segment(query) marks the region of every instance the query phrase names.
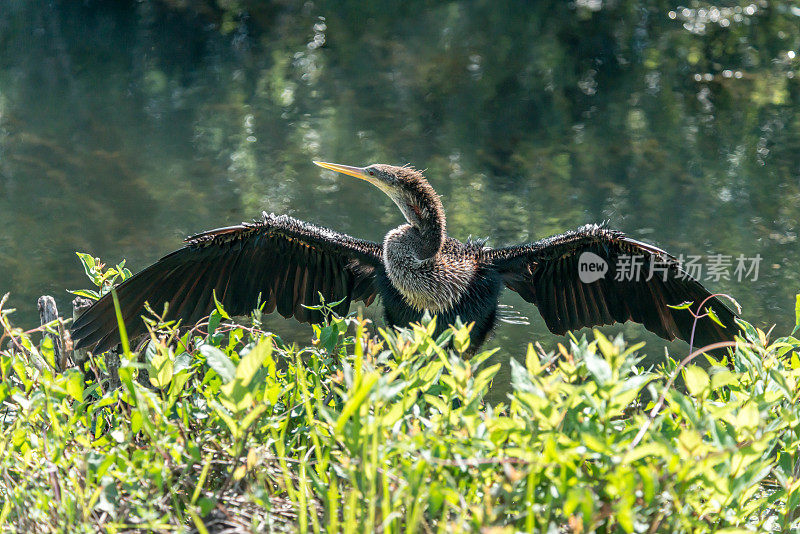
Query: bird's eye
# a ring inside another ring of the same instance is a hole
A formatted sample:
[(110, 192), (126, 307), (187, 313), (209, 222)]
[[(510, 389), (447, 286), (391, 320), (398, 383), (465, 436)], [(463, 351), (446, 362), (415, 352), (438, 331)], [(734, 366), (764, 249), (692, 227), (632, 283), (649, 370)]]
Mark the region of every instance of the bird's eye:
[(375, 174), (373, 170), (369, 170), (368, 173), (369, 171), (369, 175), (374, 176)]

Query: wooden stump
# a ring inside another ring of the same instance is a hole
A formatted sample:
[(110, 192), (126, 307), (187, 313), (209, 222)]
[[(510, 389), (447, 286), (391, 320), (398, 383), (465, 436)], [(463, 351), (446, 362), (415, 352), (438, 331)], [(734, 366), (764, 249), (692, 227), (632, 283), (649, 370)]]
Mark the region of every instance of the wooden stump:
[[(58, 332), (57, 334), (49, 331), (44, 332), (44, 338), (50, 338), (53, 344), (54, 358), (54, 363), (57, 371), (63, 371), (66, 366), (66, 354), (64, 350), (63, 339), (65, 331), (62, 323), (59, 321), (54, 329)], [(37, 303), (40, 316), (40, 324), (43, 326), (58, 320), (59, 318), (56, 302), (52, 296), (44, 295), (39, 298)]]
[(117, 389), (121, 387), (121, 383), (118, 372), (121, 362), (119, 355), (114, 349), (105, 353), (105, 359), (106, 367), (109, 373), (109, 380), (107, 390), (110, 391)]

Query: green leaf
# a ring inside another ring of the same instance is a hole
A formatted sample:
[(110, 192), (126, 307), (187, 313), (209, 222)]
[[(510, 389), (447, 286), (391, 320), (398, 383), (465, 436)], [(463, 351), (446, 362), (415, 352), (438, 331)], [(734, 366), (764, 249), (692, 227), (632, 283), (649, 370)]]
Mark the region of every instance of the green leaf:
[(220, 313), (215, 309), (210, 315), (208, 325), (208, 332), (209, 336), (213, 335), (216, 331), (221, 321), (222, 317)]
[(192, 357), (186, 352), (182, 352), (174, 358), (173, 365), (173, 373), (177, 375), (180, 371), (191, 368), (192, 363)]
[(436, 345), (441, 346), (445, 346), (450, 340), (453, 336), (453, 329), (446, 329), (437, 337), (435, 341)]
[(239, 427), (235, 419), (229, 415), (227, 411), (224, 406), (219, 403), (215, 401), (211, 401), (209, 404), (214, 411), (215, 414), (222, 419), (229, 428), (232, 436), (235, 438), (239, 435), (240, 431)]
[(142, 429), (143, 420), (141, 412), (138, 410), (134, 410), (131, 415), (131, 429), (134, 434), (138, 433)]
[(201, 516), (206, 516), (216, 505), (216, 500), (211, 498), (205, 497), (201, 497), (198, 502), (199, 506), (200, 506)]
[(651, 373), (645, 373), (638, 375), (632, 376), (624, 381), (620, 390), (622, 392), (633, 391), (637, 393), (650, 382), (658, 378), (658, 375)]
[(749, 323), (739, 318), (734, 318), (736, 324), (744, 331), (746, 339), (751, 342), (757, 344), (761, 341), (755, 328)]
[(711, 307), (707, 307), (706, 310), (708, 317), (720, 326), (724, 328), (726, 328), (726, 327)]
[(69, 370), (67, 373), (66, 389), (68, 394), (76, 400), (81, 401), (83, 400), (84, 382), (83, 374), (75, 370)]
[(219, 349), (207, 343), (200, 346), (199, 351), (206, 359), (207, 364), (218, 374), (224, 383), (227, 383), (234, 379), (236, 372), (236, 368), (230, 359)]
[(470, 333), (475, 323), (473, 322), (459, 328), (454, 328), (453, 333), (453, 346), (458, 352), (463, 354), (469, 347), (470, 343)]
[(473, 357), (469, 359), (469, 363), (473, 368), (480, 366), (484, 362), (491, 357), (500, 350), (499, 346), (498, 348), (491, 349), (477, 353)]
[(379, 377), (378, 373), (369, 373), (363, 376), (360, 384), (356, 392), (349, 398), (336, 421), (335, 428), (336, 435), (340, 435), (345, 425), (349, 419), (367, 399), (369, 394)]
[(335, 348), (339, 338), (339, 331), (335, 326), (329, 325), (321, 329), (319, 336), (320, 344), (329, 352), (333, 351)]
[(76, 254), (79, 258), (84, 268), (86, 275), (94, 282), (96, 278), (95, 266), (96, 268), (96, 262), (95, 258), (91, 255), (86, 253), (76, 252)]
[(149, 378), (152, 385), (159, 389), (167, 386), (172, 379), (173, 373), (173, 363), (170, 357), (169, 349), (165, 346), (157, 343), (152, 339), (148, 346), (147, 353), (152, 356), (150, 360), (152, 371)]
[(220, 398), (223, 405), (236, 415), (253, 405), (255, 399), (251, 391), (243, 385), (241, 380), (236, 379), (221, 386), (220, 391), (224, 394)]
[(689, 309), (693, 304), (693, 302), (691, 301), (685, 301), (680, 304), (676, 305), (668, 305), (666, 306), (673, 309), (680, 310)]
[(688, 390), (692, 395), (696, 397), (703, 393), (710, 383), (708, 375), (703, 369), (695, 365), (689, 365), (684, 370), (684, 378)]
[(242, 358), (236, 369), (236, 378), (241, 379), (243, 386), (248, 386), (258, 370), (260, 369), (266, 359), (271, 355), (273, 348), (273, 344), (271, 338), (265, 338), (260, 342)]
[(216, 289), (212, 290), (212, 295), (215, 305), (216, 310), (223, 319), (230, 320), (230, 316), (224, 309), (220, 302), (217, 298), (216, 293)]
[(524, 392), (533, 392), (534, 388), (527, 368), (519, 363), (515, 358), (511, 357), (509, 361), (511, 369), (511, 383), (513, 391)]
[(169, 391), (169, 395), (174, 398), (178, 396), (183, 389), (186, 383), (190, 377), (192, 373), (185, 369), (183, 369), (178, 371), (173, 374)]
[(525, 365), (527, 369), (529, 374), (534, 376), (540, 373), (542, 367), (540, 362), (539, 357), (532, 343), (528, 343), (525, 361)]
[(240, 425), (241, 430), (245, 430), (251, 426), (261, 415), (267, 408), (267, 406), (263, 404), (260, 404), (256, 406), (241, 420)]
[(101, 296), (99, 292), (91, 290), (68, 290), (68, 292), (76, 296), (87, 298), (93, 300), (98, 300)]
[(795, 313), (795, 317), (796, 323), (791, 335), (794, 335), (800, 328), (800, 294), (796, 294)]
[(336, 327), (339, 333), (343, 334), (346, 333), (348, 326), (347, 322), (344, 318), (338, 317), (333, 317), (331, 320), (331, 325)]
[(632, 464), (644, 457), (651, 456), (661, 457), (666, 456), (667, 452), (663, 444), (659, 443), (650, 442), (639, 446), (634, 449), (627, 452), (622, 458), (622, 464), (625, 465)]
[(111, 289), (111, 293), (113, 302), (119, 331), (120, 341), (126, 359), (131, 360), (132, 358), (129, 341), (127, 333), (127, 329), (123, 319), (117, 293), (115, 289)]
[(605, 359), (600, 357), (596, 354), (587, 351), (584, 356), (584, 359), (587, 369), (598, 384), (604, 385), (610, 381), (612, 376), (612, 371), (610, 365)]
[(474, 381), (474, 387), (478, 392), (483, 392), (484, 390), (497, 373), (501, 367), (500, 363), (493, 365), (488, 367), (479, 372), (476, 377)]
[(740, 410), (736, 418), (736, 422), (738, 427), (750, 428), (753, 429), (757, 427), (760, 419), (759, 410), (754, 402), (750, 401), (745, 404)]
[(711, 389), (715, 390), (721, 387), (738, 384), (738, 381), (735, 375), (730, 371), (726, 369), (723, 369), (711, 375)]
[(602, 354), (607, 358), (609, 358), (618, 354), (618, 349), (609, 340), (603, 333), (596, 329), (594, 331), (595, 338)]
[(50, 336), (46, 336), (42, 341), (40, 348), (40, 353), (52, 369), (56, 367), (54, 347), (54, 343), (52, 338)]

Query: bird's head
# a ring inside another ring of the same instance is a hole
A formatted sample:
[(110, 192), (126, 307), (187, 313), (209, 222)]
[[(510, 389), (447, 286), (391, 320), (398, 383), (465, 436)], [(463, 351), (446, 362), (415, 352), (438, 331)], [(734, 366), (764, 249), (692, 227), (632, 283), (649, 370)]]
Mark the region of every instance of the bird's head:
[(445, 230), (445, 222), (444, 211), (439, 197), (420, 171), (408, 166), (401, 167), (384, 164), (372, 164), (365, 167), (358, 167), (315, 161), (313, 162), (321, 167), (365, 180), (382, 190), (400, 209), (408, 223), (418, 230), (424, 235), (430, 233), (439, 234), (438, 236), (426, 235), (430, 238), (438, 237), (443, 238)]

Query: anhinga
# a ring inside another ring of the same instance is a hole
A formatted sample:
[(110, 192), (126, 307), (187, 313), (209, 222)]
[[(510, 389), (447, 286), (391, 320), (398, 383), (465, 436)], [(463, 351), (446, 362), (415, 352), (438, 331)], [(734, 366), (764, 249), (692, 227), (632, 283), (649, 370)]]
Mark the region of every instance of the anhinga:
[[(440, 198), (421, 173), (413, 168), (376, 164), (361, 168), (315, 161), (321, 167), (366, 180), (386, 193), (397, 205), (408, 223), (389, 231), (382, 244), (354, 238), (283, 215), (264, 214), (261, 220), (209, 231), (187, 238), (185, 245), (121, 284), (116, 290), (124, 323), (131, 337), (147, 332), (141, 318), (146, 301), (158, 312), (169, 302), (166, 319), (183, 319), (184, 324), (193, 324), (214, 310), (214, 294), (229, 313), (244, 316), (257, 306), (259, 297), (267, 313), (276, 309), (283, 316), (309, 322), (320, 321), (321, 313), (304, 306), (318, 304), (320, 293), (327, 302), (343, 301), (334, 309), (344, 314), (353, 300), (370, 304), (380, 294), (389, 326), (403, 326), (421, 319), (426, 311), (437, 316), (440, 332), (459, 318), (465, 323), (475, 322), (471, 332), (471, 347), (478, 348), (496, 323), (499, 297), (504, 285), (537, 306), (549, 329), (558, 334), (588, 326), (635, 320), (663, 338), (690, 340), (694, 318), (688, 311), (669, 307), (689, 301), (697, 306), (711, 294), (681, 269), (677, 261), (662, 250), (601, 226), (590, 225), (533, 243), (495, 249), (473, 241), (463, 243), (447, 236), (445, 216)], [(71, 332), (77, 348), (93, 346), (96, 353), (108, 350), (120, 342), (113, 301), (109, 293), (97, 301), (75, 321)], [(707, 301), (726, 328), (707, 318), (698, 320), (694, 337), (696, 345), (731, 339), (736, 330), (733, 313), (715, 297)], [(579, 273), (579, 259), (583, 253), (592, 253), (608, 264), (606, 275), (585, 283)], [(624, 258), (639, 258), (641, 276), (620, 277), (615, 274)]]

